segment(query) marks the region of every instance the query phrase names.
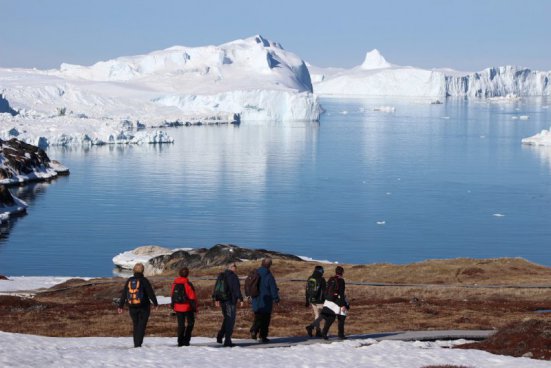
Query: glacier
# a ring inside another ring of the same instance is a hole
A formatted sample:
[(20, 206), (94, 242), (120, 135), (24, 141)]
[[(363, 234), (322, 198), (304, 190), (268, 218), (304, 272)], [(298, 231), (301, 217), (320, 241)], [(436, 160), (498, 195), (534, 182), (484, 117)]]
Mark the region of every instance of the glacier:
[(174, 141), (166, 132), (154, 129), (171, 123), (188, 124), (196, 123), (213, 124), (253, 121), (318, 121), (321, 110), (317, 98), (314, 94), (309, 71), (303, 60), (277, 43), (258, 35), (215, 46), (191, 47), (176, 46), (142, 55), (121, 57), (87, 66), (62, 64), (59, 69), (46, 70), (7, 68), (0, 68), (0, 138), (8, 139), (14, 137), (39, 146), (79, 144), (162, 143)]
[(361, 65), (349, 69), (323, 68), (309, 65), (314, 83), (314, 91), (317, 95), (326, 96), (376, 96), (437, 98), (452, 97), (483, 98), (514, 96), (551, 96), (551, 71), (533, 71), (527, 68), (512, 66), (491, 67), (478, 72), (463, 72), (445, 68), (433, 69), (425, 69), (408, 66), (400, 66), (388, 63), (378, 50), (372, 50), (366, 54), (364, 61)]

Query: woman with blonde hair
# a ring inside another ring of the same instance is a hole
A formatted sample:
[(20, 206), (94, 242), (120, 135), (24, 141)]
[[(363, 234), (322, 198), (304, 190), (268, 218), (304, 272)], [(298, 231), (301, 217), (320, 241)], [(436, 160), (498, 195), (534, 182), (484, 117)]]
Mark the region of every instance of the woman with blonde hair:
[(141, 263), (136, 263), (133, 269), (133, 276), (126, 280), (125, 286), (122, 291), (121, 297), (118, 306), (118, 313), (122, 314), (124, 305), (127, 303), (129, 307), (129, 313), (133, 323), (133, 333), (134, 347), (141, 347), (144, 337), (146, 328), (150, 313), (151, 306), (151, 302), (158, 308), (157, 299), (153, 289), (148, 279), (144, 277), (144, 265)]

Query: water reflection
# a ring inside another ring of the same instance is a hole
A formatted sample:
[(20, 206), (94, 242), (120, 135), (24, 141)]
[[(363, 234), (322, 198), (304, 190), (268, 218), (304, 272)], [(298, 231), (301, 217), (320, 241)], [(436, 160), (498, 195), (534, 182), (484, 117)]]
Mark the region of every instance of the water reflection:
[(14, 186), (9, 188), (10, 192), (15, 196), (26, 202), (29, 206), (25, 212), (12, 215), (5, 221), (0, 224), (0, 245), (5, 244), (8, 240), (10, 234), (14, 229), (16, 225), (19, 221), (25, 221), (26, 216), (32, 216), (33, 207), (38, 199), (44, 195), (48, 187), (55, 181), (60, 179), (63, 180), (69, 177), (66, 176), (61, 176), (63, 177), (56, 178), (43, 182), (34, 182), (24, 185)]
[(524, 149), (530, 151), (534, 156), (538, 157), (541, 162), (542, 166), (544, 166), (551, 171), (551, 146), (536, 146), (531, 145), (527, 146), (524, 146)]

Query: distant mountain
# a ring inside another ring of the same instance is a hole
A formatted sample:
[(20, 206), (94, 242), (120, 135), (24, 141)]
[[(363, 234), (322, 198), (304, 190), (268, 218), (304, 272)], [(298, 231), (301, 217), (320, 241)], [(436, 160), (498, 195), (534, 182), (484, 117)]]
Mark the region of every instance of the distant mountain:
[(510, 66), (488, 68), (480, 72), (462, 72), (449, 69), (424, 69), (407, 66), (399, 66), (388, 63), (378, 50), (374, 50), (367, 53), (364, 62), (359, 66), (348, 69), (324, 68), (309, 66), (314, 84), (314, 92), (320, 95), (385, 96), (426, 97), (437, 98), (450, 96), (455, 97), (492, 97), (512, 95), (521, 96), (546, 96), (551, 95), (551, 72), (532, 71), (526, 68)]

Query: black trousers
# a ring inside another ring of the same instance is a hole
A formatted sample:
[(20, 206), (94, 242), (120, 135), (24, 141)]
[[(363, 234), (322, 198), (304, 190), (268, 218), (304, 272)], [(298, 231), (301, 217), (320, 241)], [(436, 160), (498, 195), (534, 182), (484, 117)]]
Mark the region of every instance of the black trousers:
[(195, 316), (194, 312), (190, 311), (191, 312), (176, 312), (178, 322), (178, 326), (177, 337), (178, 346), (189, 346), (193, 328), (194, 328)]
[(323, 336), (327, 336), (327, 334), (331, 326), (335, 320), (337, 317), (338, 319), (338, 335), (339, 337), (343, 337), (345, 336), (344, 331), (344, 327), (346, 316), (341, 315), (337, 315), (333, 313), (322, 313), (321, 315), (325, 321), (324, 327), (322, 333)]
[(260, 338), (267, 338), (269, 331), (269, 326), (271, 318), (271, 313), (263, 313), (255, 312), (255, 315), (253, 324), (250, 330), (253, 333), (259, 333)]
[(230, 302), (221, 302), (221, 308), (223, 316), (223, 320), (222, 325), (218, 333), (217, 337), (220, 339), (225, 338), (224, 344), (231, 344), (231, 337), (233, 333), (234, 328), (236, 319), (236, 305)]
[(133, 333), (134, 347), (141, 347), (145, 334), (147, 324), (150, 314), (150, 306), (146, 306), (148, 307), (129, 308), (129, 313), (133, 323)]

